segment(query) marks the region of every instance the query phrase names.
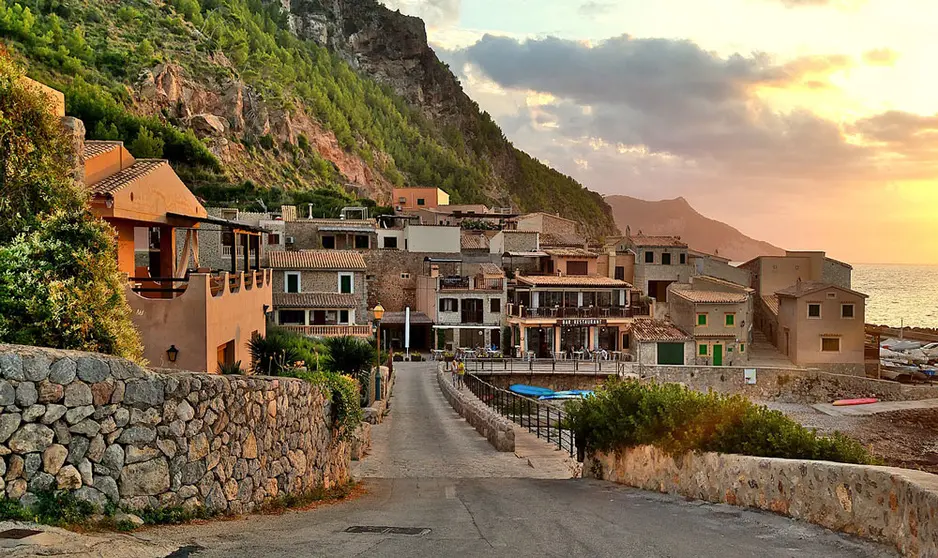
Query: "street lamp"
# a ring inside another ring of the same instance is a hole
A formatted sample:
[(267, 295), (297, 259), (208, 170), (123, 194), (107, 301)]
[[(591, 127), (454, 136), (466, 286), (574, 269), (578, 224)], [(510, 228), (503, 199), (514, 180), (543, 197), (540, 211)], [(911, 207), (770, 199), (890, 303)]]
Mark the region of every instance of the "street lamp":
[(384, 307), (379, 303), (373, 308), (373, 314), (376, 321), (377, 349), (377, 356), (378, 366), (380, 370), (381, 356), (380, 327), (380, 323), (384, 315), (385, 311)]
[(174, 363), (176, 362), (179, 351), (174, 344), (166, 351), (169, 362)]

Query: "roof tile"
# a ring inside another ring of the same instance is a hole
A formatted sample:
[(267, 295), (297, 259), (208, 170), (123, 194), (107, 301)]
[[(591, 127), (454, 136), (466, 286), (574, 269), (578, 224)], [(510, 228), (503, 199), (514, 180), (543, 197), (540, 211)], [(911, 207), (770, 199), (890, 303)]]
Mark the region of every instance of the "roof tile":
[(672, 289), (672, 293), (693, 303), (704, 304), (724, 304), (729, 303), (734, 304), (745, 303), (749, 297), (746, 293), (736, 292), (706, 291), (699, 290)]
[(647, 319), (637, 319), (631, 325), (631, 333), (634, 338), (639, 341), (663, 342), (672, 341), (676, 342), (689, 340), (691, 338), (675, 325), (669, 322)]
[(631, 288), (632, 285), (624, 281), (611, 278), (599, 275), (586, 275), (582, 276), (570, 275), (563, 276), (551, 275), (545, 275), (541, 276), (517, 276), (517, 283), (535, 286), (593, 287), (626, 288)]
[(85, 160), (89, 160), (123, 146), (123, 142), (119, 141), (111, 141), (85, 140), (82, 151), (82, 158)]
[(272, 269), (298, 269), (321, 270), (366, 270), (366, 265), (363, 257), (359, 252), (342, 250), (306, 250), (302, 251), (272, 251), (268, 253), (269, 264)]
[(778, 316), (779, 312), (779, 305), (780, 305), (778, 297), (774, 295), (763, 295), (762, 299), (768, 309), (773, 315)]
[(329, 293), (273, 293), (273, 305), (277, 308), (334, 308), (339, 309), (354, 308), (358, 306), (360, 302), (359, 298), (353, 294)]
[(686, 248), (689, 246), (678, 237), (672, 236), (657, 236), (635, 235), (636, 236), (631, 236), (629, 240), (637, 247), (681, 247)]
[(483, 234), (463, 233), (460, 240), (462, 250), (489, 250), (489, 238)]
[(598, 254), (583, 248), (550, 248), (544, 250), (549, 256), (564, 257), (579, 257), (598, 258)]
[(168, 164), (167, 160), (145, 159), (140, 159), (127, 168), (90, 185), (91, 193), (97, 195), (112, 194), (117, 192)]

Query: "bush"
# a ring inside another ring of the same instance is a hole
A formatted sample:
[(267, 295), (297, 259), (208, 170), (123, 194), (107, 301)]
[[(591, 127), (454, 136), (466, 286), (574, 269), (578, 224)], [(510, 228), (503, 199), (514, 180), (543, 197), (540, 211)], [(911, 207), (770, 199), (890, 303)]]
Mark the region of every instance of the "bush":
[(279, 333), (275, 330), (268, 332), (267, 336), (254, 335), (247, 345), (251, 356), (251, 369), (255, 374), (277, 376), (290, 369), (301, 359), (300, 352), (295, 348), (294, 344), (288, 336)]
[(244, 374), (244, 371), (241, 367), (241, 361), (237, 361), (231, 364), (219, 363), (218, 368), (218, 372), (223, 375), (237, 375)]
[(838, 433), (825, 437), (800, 425), (780, 412), (757, 405), (738, 395), (731, 396), (695, 392), (675, 384), (642, 384), (636, 381), (611, 380), (592, 397), (568, 403), (568, 425), (589, 450), (609, 451), (643, 445), (653, 445), (675, 456), (690, 451), (727, 453), (767, 457), (822, 460), (849, 463), (871, 464), (875, 461), (861, 445)]
[(372, 366), (375, 362), (376, 355), (375, 348), (367, 341), (353, 337), (334, 337), (326, 340), (326, 346), (328, 350), (328, 355), (325, 360), (325, 367), (329, 370), (361, 380), (363, 375), (369, 373)]

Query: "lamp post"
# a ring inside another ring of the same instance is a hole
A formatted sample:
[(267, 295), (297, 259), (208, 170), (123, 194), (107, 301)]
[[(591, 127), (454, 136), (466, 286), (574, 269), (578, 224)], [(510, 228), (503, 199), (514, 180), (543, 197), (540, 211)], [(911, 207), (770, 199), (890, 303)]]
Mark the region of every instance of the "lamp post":
[(375, 398), (380, 399), (380, 390), (381, 372), (380, 368), (381, 362), (381, 350), (380, 327), (380, 323), (385, 311), (384, 307), (379, 303), (373, 308), (373, 313), (376, 324), (376, 342), (377, 346), (376, 357), (377, 364), (375, 372), (375, 384), (376, 389)]

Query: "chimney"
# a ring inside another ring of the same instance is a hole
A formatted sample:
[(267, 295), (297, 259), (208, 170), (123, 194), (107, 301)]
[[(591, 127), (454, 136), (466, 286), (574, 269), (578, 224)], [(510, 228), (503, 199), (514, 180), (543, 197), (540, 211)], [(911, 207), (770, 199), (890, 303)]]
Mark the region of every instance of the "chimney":
[(802, 279), (800, 277), (797, 279), (796, 286), (796, 293), (799, 297), (802, 293), (803, 287), (802, 283)]

